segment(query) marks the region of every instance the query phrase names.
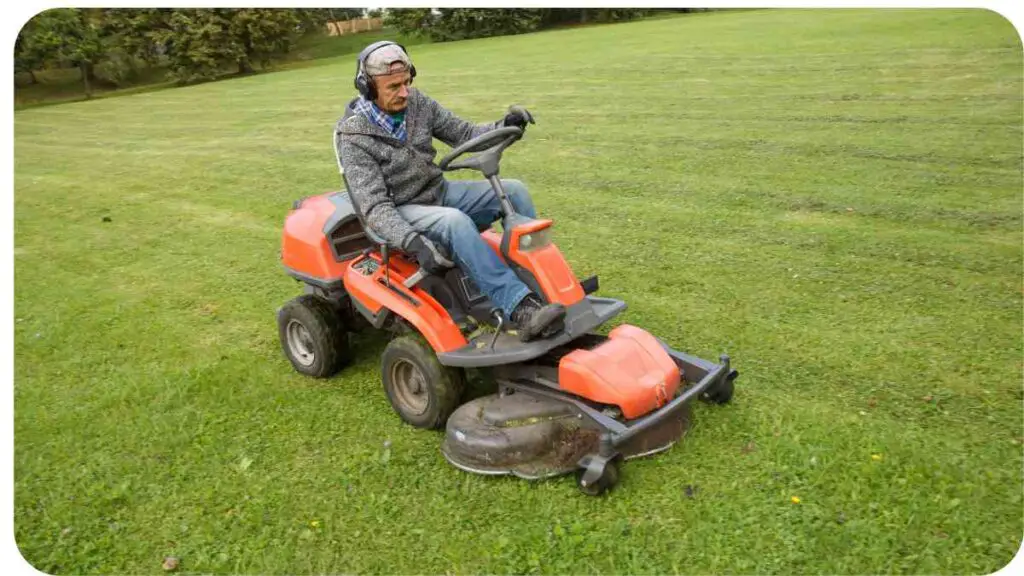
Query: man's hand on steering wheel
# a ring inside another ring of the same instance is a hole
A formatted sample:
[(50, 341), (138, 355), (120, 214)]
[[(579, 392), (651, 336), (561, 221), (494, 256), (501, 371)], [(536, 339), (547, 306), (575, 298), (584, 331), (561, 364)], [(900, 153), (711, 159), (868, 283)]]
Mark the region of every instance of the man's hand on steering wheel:
[(518, 105), (514, 105), (510, 107), (508, 112), (502, 121), (502, 125), (506, 127), (511, 126), (517, 127), (524, 131), (526, 130), (527, 124), (535, 124), (534, 118), (526, 108)]
[[(485, 176), (497, 175), (497, 164), (503, 151), (522, 137), (524, 133), (522, 129), (516, 126), (502, 126), (486, 132), (457, 146), (452, 150), (438, 163), (438, 167), (444, 171), (464, 169), (472, 169), (481, 170)], [(467, 153), (479, 153), (468, 158), (460, 158)]]

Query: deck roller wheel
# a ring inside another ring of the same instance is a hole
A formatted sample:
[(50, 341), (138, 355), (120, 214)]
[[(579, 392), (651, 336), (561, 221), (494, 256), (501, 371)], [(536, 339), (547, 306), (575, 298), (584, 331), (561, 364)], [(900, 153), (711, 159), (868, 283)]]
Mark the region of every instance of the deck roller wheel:
[(576, 475), (578, 488), (585, 494), (592, 496), (600, 496), (617, 484), (619, 479), (618, 467), (614, 458), (608, 458), (595, 454), (591, 454), (581, 458), (580, 467)]

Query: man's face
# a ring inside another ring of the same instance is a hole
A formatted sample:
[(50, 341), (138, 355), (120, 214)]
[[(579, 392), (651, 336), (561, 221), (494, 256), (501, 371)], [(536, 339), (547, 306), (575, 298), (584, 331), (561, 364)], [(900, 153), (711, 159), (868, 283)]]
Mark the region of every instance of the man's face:
[(382, 110), (389, 113), (396, 113), (405, 109), (408, 101), (409, 87), (411, 83), (411, 74), (403, 66), (401, 71), (374, 77), (373, 80), (376, 84), (377, 96), (375, 103)]

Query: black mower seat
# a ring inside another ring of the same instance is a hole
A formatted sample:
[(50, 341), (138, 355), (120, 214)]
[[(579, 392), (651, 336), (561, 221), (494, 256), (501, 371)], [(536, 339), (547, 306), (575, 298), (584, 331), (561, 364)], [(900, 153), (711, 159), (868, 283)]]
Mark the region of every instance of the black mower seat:
[[(386, 254), (389, 251), (395, 251), (405, 253), (404, 251), (398, 248), (389, 247), (387, 241), (375, 233), (367, 226), (363, 225), (363, 229), (368, 239), (377, 245), (382, 255)], [(448, 269), (455, 266), (445, 267)]]
[(368, 239), (379, 246), (382, 245), (386, 245), (386, 240), (379, 236), (368, 227), (363, 224), (363, 229)]

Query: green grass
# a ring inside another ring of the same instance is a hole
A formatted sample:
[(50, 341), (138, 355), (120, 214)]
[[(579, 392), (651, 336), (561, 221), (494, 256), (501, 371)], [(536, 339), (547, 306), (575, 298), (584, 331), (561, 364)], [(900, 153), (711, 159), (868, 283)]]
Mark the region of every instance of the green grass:
[(630, 302), (620, 321), (640, 325), (681, 349), (712, 359), (727, 351), (741, 373), (732, 406), (697, 406), (695, 429), (669, 453), (625, 464), (620, 486), (602, 500), (584, 497), (568, 477), (538, 483), (470, 475), (448, 466), (438, 450), (441, 435), (403, 426), (386, 401), (379, 380), (380, 337), (359, 337), (357, 363), (329, 382), (296, 375), (279, 350), (273, 311), (299, 291), (277, 262), (280, 227), (292, 200), (339, 187), (328, 134), (351, 90), (349, 57), (302, 69), (157, 92), (21, 111), (15, 114), (15, 528), (19, 548), (34, 566), (49, 573), (157, 573), (165, 555), (180, 556), (183, 571), (211, 573), (881, 573), (990, 573), (1011, 561), (1022, 536), (1022, 50), (1013, 26), (992, 12), (977, 10), (791, 10), (721, 13), (427, 46), (415, 51), (418, 86), (464, 118), (494, 120), (513, 101), (527, 105), (539, 119), (525, 140), (507, 152), (502, 174), (527, 181), (541, 213), (556, 220), (558, 243), (579, 275), (601, 274), (602, 293)]
[[(34, 72), (37, 82), (31, 83), (29, 74), (20, 72), (15, 75), (15, 85), (14, 98), (15, 110), (42, 105), (66, 103), (86, 99), (80, 72), (78, 68), (55, 68)], [(166, 69), (161, 67), (140, 68), (133, 79), (124, 81), (120, 86), (101, 80), (94, 84), (92, 98), (103, 98), (115, 95), (120, 96), (146, 91), (173, 87), (174, 83), (168, 79)]]

